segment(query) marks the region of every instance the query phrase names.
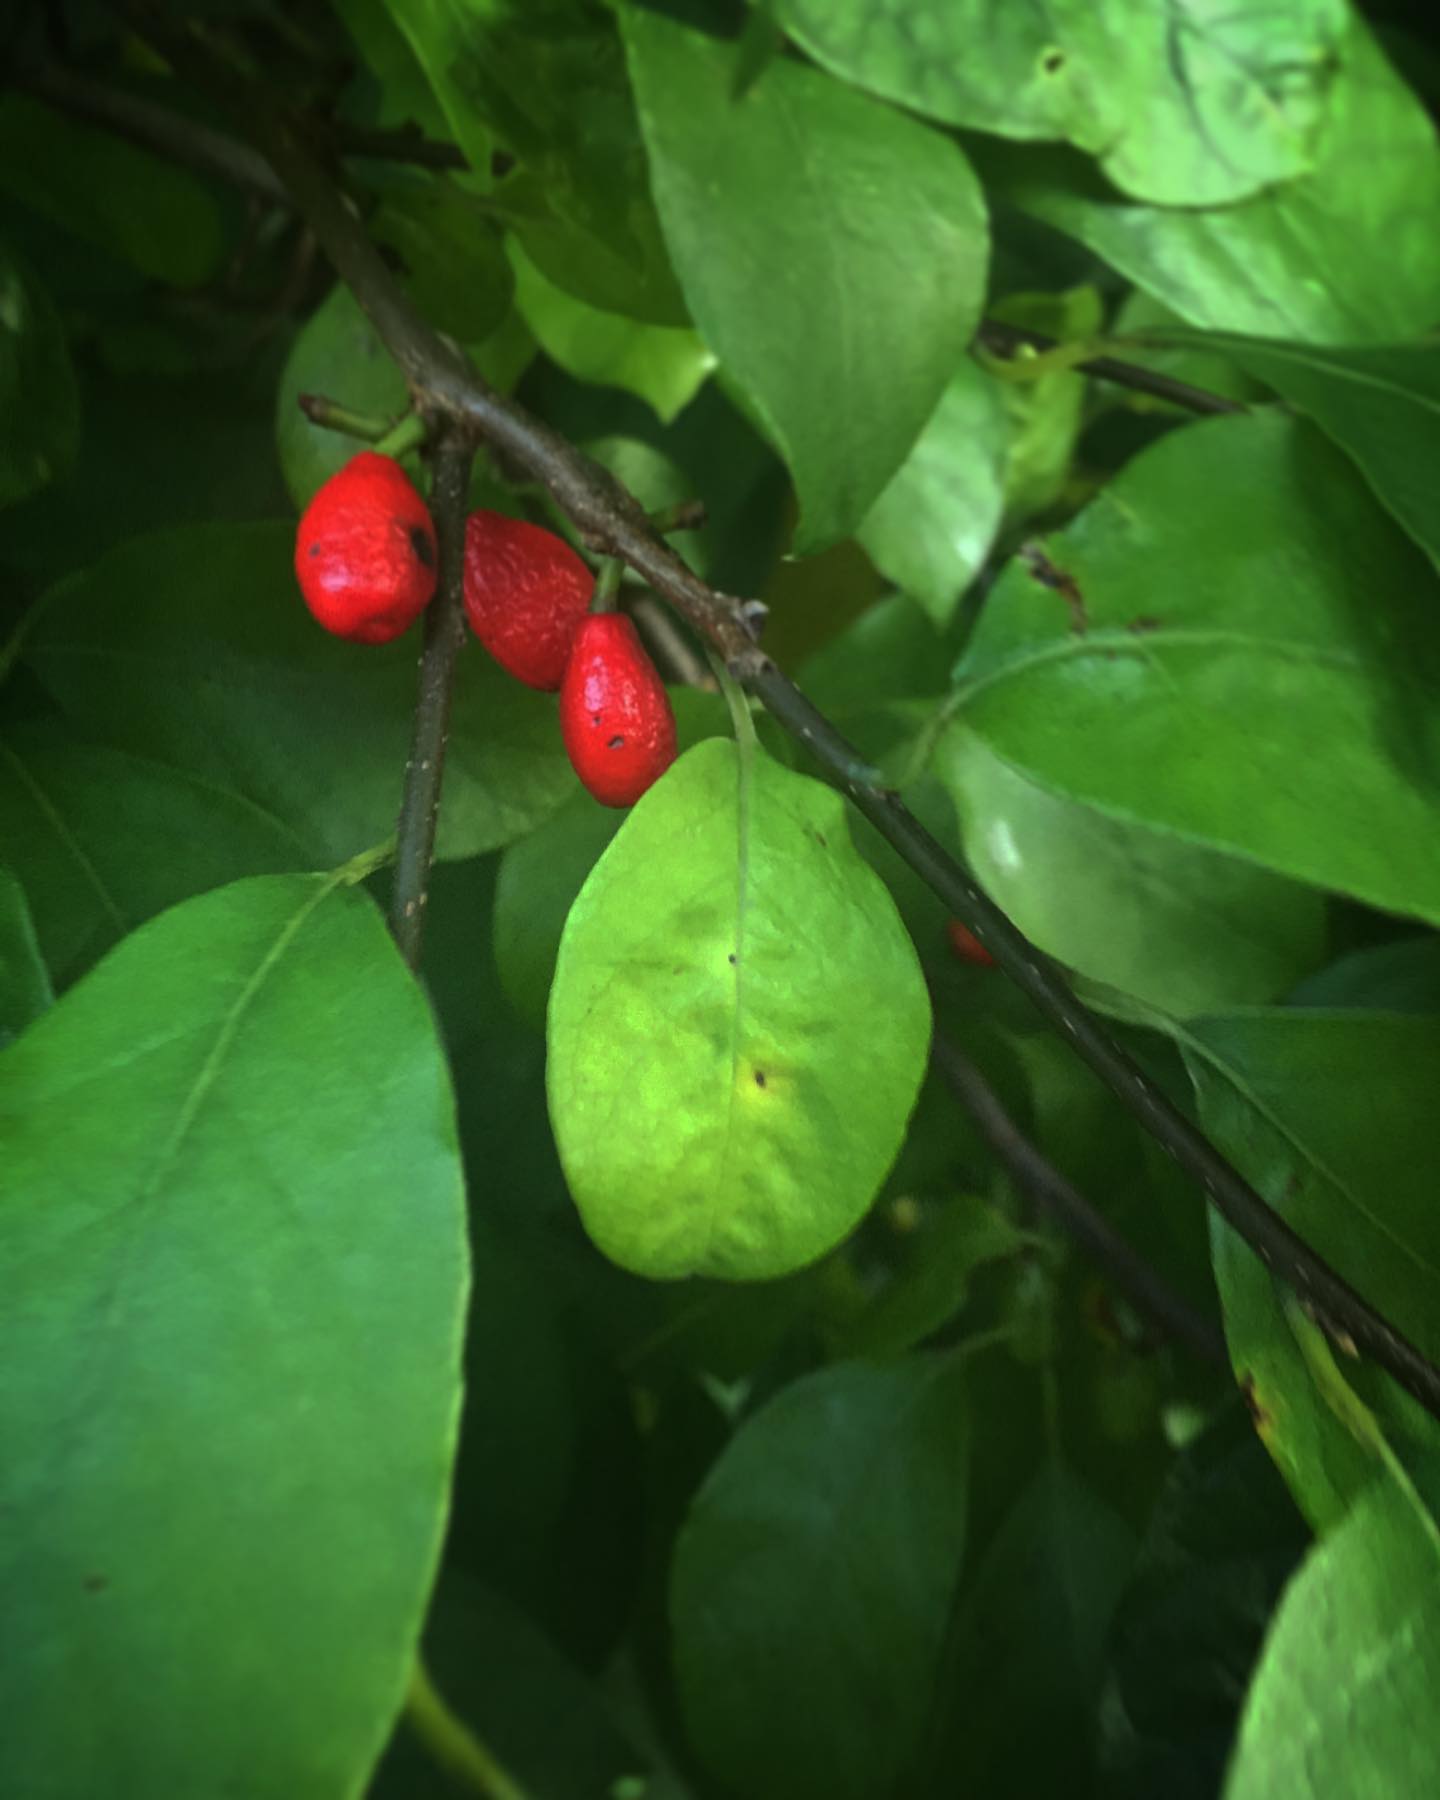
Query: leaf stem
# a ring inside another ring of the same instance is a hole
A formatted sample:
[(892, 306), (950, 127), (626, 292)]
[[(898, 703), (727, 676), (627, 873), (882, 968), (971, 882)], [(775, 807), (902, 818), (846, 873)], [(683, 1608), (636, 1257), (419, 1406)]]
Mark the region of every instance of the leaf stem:
[(405, 1721), (438, 1766), (487, 1800), (529, 1800), (526, 1793), (473, 1731), (453, 1713), (434, 1684), (421, 1659), (417, 1656), (406, 1698), (404, 1713)]

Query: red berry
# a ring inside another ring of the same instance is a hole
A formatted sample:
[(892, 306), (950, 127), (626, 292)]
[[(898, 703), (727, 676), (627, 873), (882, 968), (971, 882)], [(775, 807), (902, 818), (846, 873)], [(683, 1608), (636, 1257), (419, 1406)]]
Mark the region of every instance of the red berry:
[(957, 957), (974, 964), (985, 967), (995, 966), (995, 959), (968, 928), (958, 918), (948, 921), (947, 930), (951, 947)]
[(387, 643), (407, 630), (433, 597), (436, 581), (436, 548), (433, 524), (426, 504), (396, 461), (368, 450), (355, 456), (314, 494), (299, 524), (294, 565), (305, 603), (323, 628), (339, 637), (367, 644)]
[(560, 723), (565, 748), (584, 786), (602, 804), (618, 807), (631, 806), (673, 762), (677, 753), (675, 720), (665, 688), (630, 619), (621, 613), (588, 614), (579, 627), (560, 693)]
[(464, 576), (464, 599), (467, 616), (476, 635), (505, 670), (533, 688), (554, 692), (561, 687), (575, 635), (588, 609), (596, 577), (566, 541), (540, 526), (491, 511), (477, 509), (467, 519)]

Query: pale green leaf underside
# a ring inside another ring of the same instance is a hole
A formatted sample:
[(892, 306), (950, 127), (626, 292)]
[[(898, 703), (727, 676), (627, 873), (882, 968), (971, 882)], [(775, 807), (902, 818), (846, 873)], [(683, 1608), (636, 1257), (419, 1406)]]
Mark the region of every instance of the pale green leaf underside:
[(571, 912), (562, 939), (550, 1001), (548, 1086), (555, 1136), (569, 1184), (591, 1236), (618, 1263), (652, 1277), (768, 1278), (798, 1268), (830, 1249), (859, 1222), (897, 1151), (921, 1081), (928, 1047), (929, 1005), (914, 949), (884, 887), (851, 845), (842, 799), (829, 787), (787, 771), (757, 750), (747, 772), (733, 742), (713, 738), (695, 747), (643, 798), (595, 867)]

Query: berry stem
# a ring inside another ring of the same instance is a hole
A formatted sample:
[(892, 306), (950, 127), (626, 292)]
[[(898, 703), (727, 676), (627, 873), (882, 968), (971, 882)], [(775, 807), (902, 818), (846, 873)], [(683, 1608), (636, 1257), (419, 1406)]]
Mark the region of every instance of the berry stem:
[(601, 563), (596, 581), (590, 607), (591, 613), (602, 613), (616, 610), (625, 565), (620, 559), (607, 558)]
[(429, 429), (428, 422), (417, 413), (410, 413), (377, 441), (374, 446), (377, 453), (398, 459), (425, 443)]
[(297, 405), (308, 420), (318, 427), (351, 436), (372, 444), (377, 442), (393, 429), (394, 420), (355, 411), (323, 395), (303, 393), (297, 396)]
[(474, 448), (468, 439), (445, 439), (436, 451), (430, 504), (436, 528), (438, 570), (436, 594), (426, 613), (418, 698), (397, 830), (395, 873), (390, 904), (390, 929), (408, 965), (415, 970), (420, 962), (429, 874), (433, 859), (456, 660), (464, 641), (463, 578), (465, 507)]

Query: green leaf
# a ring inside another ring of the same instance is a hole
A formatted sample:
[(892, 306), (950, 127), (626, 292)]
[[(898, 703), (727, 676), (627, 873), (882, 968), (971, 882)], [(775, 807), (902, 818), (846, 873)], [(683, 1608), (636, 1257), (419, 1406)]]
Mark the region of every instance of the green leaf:
[(501, 860), (494, 905), (494, 953), (503, 989), (518, 1013), (536, 1026), (544, 1026), (557, 953), (568, 914), (593, 867), (620, 827), (621, 814), (597, 805), (588, 793), (577, 793), (540, 828), (509, 846)]
[(305, 845), (278, 820), (239, 795), (180, 769), (79, 740), (52, 720), (13, 727), (0, 736), (0, 836), (34, 903), (41, 947), (62, 990), (129, 931), (166, 907), (248, 874), (279, 873), (307, 867)]
[(5, 1787), (14, 1793), (215, 1795), (245, 1789), (322, 1800), (359, 1791), (398, 1711), (440, 1545), (459, 1400), (459, 1346), (466, 1278), (461, 1181), (448, 1082), (428, 1008), (367, 899), (320, 877), (265, 877), (181, 905), (136, 933), (4, 1053), (0, 1095), (0, 1256), (6, 1301), (0, 1337), (7, 1628), (0, 1651)]
[(1430, 849), (1440, 822), (1436, 711), (1429, 697), (1440, 684), (1436, 577), (1358, 482), (1344, 457), (1304, 423), (1263, 412), (1187, 425), (1133, 460), (1085, 512), (1026, 559), (1016, 559), (995, 586), (961, 668), (954, 706), (967, 727), (1036, 784), (1110, 814), (1402, 913), (1440, 920), (1440, 865)]
[(1241, 1402), (1236, 1399), (1175, 1459), (1108, 1634), (1106, 1689), (1101, 1711), (1102, 1792), (1111, 1800), (1154, 1800), (1154, 1796), (1215, 1794), (1219, 1789), (1243, 1698), (1269, 1616), (1309, 1539), (1302, 1520), (1269, 1462)]
[[(303, 510), (318, 488), (365, 446), (348, 436), (313, 424), (297, 405), (300, 395), (310, 393), (327, 397), (359, 413), (397, 421), (411, 401), (406, 381), (347, 286), (339, 282), (296, 335), (283, 371), (276, 398), (276, 444), (286, 486), (297, 508)], [(405, 458), (405, 467), (414, 476), (419, 468), (418, 456)]]
[[(26, 642), (25, 658), (73, 722), (121, 748), (162, 761), (231, 791), (268, 812), (300, 840), (312, 862), (330, 866), (385, 840), (394, 830), (415, 702), (415, 637), (378, 647), (351, 644), (326, 635), (304, 609), (294, 579), (292, 525), (187, 527), (123, 546), (53, 591)], [(547, 817), (576, 786), (558, 735), (553, 698), (524, 689), (474, 648), (461, 657), (452, 715), (440, 836), (442, 856), (470, 856), (511, 841)]]
[(510, 309), (515, 284), (499, 229), (471, 195), (455, 182), (434, 176), (423, 179), (389, 180), (382, 202), (369, 224), (372, 235), (399, 255), (410, 296), (432, 326), (463, 342), (482, 340), (498, 327)]
[(857, 528), (903, 462), (954, 375), (977, 320), (985, 280), (988, 236), (982, 195), (962, 152), (947, 138), (794, 61), (773, 61), (740, 101), (731, 101), (732, 48), (650, 13), (627, 9), (623, 22), (661, 220), (695, 322), (792, 470), (803, 513), (796, 553), (816, 552)]
[(1102, 1673), (1101, 1651), (1111, 1615), (1134, 1557), (1133, 1535), (1118, 1514), (1078, 1475), (1051, 1459), (1014, 1501), (962, 1596), (953, 1668), (935, 1697), (947, 1788), (999, 1800), (1089, 1790), (1094, 1708)]
[(22, 500), (68, 472), (78, 452), (80, 429), (79, 397), (59, 315), (45, 290), (15, 251), (0, 243), (0, 507)]
[[(1239, 1013), (1197, 1022), (1177, 1036), (1196, 1090), (1203, 1126), (1283, 1217), (1381, 1312), (1433, 1359), (1440, 1351), (1440, 1224), (1432, 1201), (1440, 1169), (1434, 1135), (1424, 1123), (1440, 1073), (1440, 1018), (1305, 1009)], [(1241, 1240), (1217, 1221), (1211, 1238), (1233, 1364), (1252, 1392), (1260, 1433), (1305, 1514), (1322, 1529), (1342, 1515), (1376, 1467), (1317, 1392), (1267, 1274)], [(1405, 1433), (1431, 1440), (1434, 1428), (1387, 1379), (1357, 1367), (1353, 1379), (1365, 1398)]]
[(552, 1123), (567, 1179), (590, 1235), (614, 1262), (655, 1278), (701, 1273), (746, 1280), (784, 1274), (818, 1258), (858, 1224), (898, 1150), (926, 1063), (929, 1005), (915, 953), (887, 892), (851, 846), (843, 801), (833, 789), (785, 770), (757, 749), (743, 759), (731, 741), (715, 739), (691, 749), (638, 804), (591, 874), (568, 917), (551, 993), (547, 1079)]
[(1355, 1007), (1384, 1012), (1440, 1014), (1440, 936), (1431, 933), (1354, 951), (1308, 976), (1289, 996), (1289, 1004), (1332, 1008)]
[(716, 363), (713, 355), (693, 330), (654, 325), (591, 306), (552, 283), (525, 254), (517, 239), (508, 246), (514, 268), (519, 308), (544, 352), (561, 367), (581, 381), (619, 388), (639, 396), (667, 425), (689, 403)]
[(618, 38), (609, 16), (581, 0), (385, 0), (390, 13), (424, 67), (458, 141), (476, 170), (488, 170), (495, 141), (519, 158), (522, 167), (494, 185), (489, 197), (495, 211), (518, 231), (530, 256), (553, 281), (595, 306), (663, 325), (685, 325), (685, 309), (667, 260), (646, 181), (645, 160)]
[(779, 0), (776, 15), (798, 42), (835, 74), (912, 109), (949, 123), (1025, 139), (1063, 138), (1099, 157), (1102, 171), (1125, 193), (1166, 206), (1226, 204), (1306, 172), (1349, 23), (1342, 0), (1292, 0), (1262, 9), (1168, 11), (1149, 0), (1054, 0), (1042, 7), (1017, 7), (1002, 0), (908, 0), (897, 6), (874, 0)]
[(1303, 1800), (1420, 1795), (1440, 1789), (1440, 1725), (1432, 1702), (1440, 1676), (1440, 1546), (1433, 1521), (1420, 1515), (1397, 1487), (1376, 1487), (1337, 1530), (1316, 1548), (1284, 1595), (1247, 1701), (1225, 1800), (1265, 1800), (1281, 1794)]
[(40, 950), (31, 913), (23, 887), (10, 870), (0, 866), (0, 1048), (46, 1010), (54, 998), (50, 978)]
[(918, 603), (942, 629), (989, 552), (1003, 515), (1005, 471), (1010, 434), (1004, 396), (998, 384), (967, 357), (941, 396), (938, 406), (905, 460), (855, 533), (877, 568)]
[(910, 1350), (953, 1318), (966, 1302), (972, 1277), (982, 1266), (1016, 1256), (1027, 1240), (1007, 1218), (978, 1196), (963, 1196), (938, 1207), (905, 1246), (904, 1261), (874, 1302), (840, 1333), (840, 1341), (847, 1355), (878, 1357), (891, 1356)]
[(1434, 323), (1434, 294), (1440, 282), (1440, 165), (1434, 128), (1421, 104), (1389, 66), (1358, 18), (1350, 25), (1347, 53), (1316, 141), (1313, 170), (1236, 205), (1207, 209), (1169, 209), (1125, 203), (1073, 153), (1013, 147), (976, 154), (988, 183), (1014, 205), (1075, 238), (1193, 325), (1326, 343), (1381, 344), (1421, 333)]
[(961, 721), (942, 737), (933, 766), (957, 804), (969, 865), (991, 897), (1038, 947), (1086, 976), (1181, 1017), (1232, 1005), (1276, 999), (1321, 959), (1325, 945), (1326, 903), (1323, 894), (1279, 879), (1254, 865), (1115, 818), (1040, 787), (998, 757)]
[(187, 288), (199, 286), (217, 272), (224, 250), (219, 207), (204, 183), (184, 168), (135, 147), (111, 132), (75, 121), (12, 89), (0, 101), (0, 191), (94, 246), (120, 257), (148, 278)]
[(1307, 414), (1354, 459), (1381, 502), (1438, 564), (1440, 560), (1440, 526), (1432, 498), (1440, 486), (1440, 348), (1427, 344), (1337, 349), (1265, 341), (1221, 333), (1208, 334), (1167, 332), (1166, 339), (1225, 355)]
[[(449, 134), (448, 123), (422, 67), (403, 32), (390, 15), (385, 0), (332, 0), (332, 5), (355, 42), (368, 71), (378, 86), (377, 125), (401, 129), (418, 127), (428, 135), (444, 138)], [(483, 181), (489, 165), (488, 154), (466, 178), (472, 182)], [(471, 123), (472, 136), (479, 138), (478, 122)]]
[(669, 1594), (675, 1670), (686, 1721), (701, 1760), (726, 1793), (787, 1796), (787, 1800), (868, 1800), (894, 1791), (924, 1729), (950, 1595), (964, 1547), (970, 1446), (965, 1362), (953, 1355), (912, 1357), (890, 1365), (840, 1363), (795, 1381), (741, 1427), (697, 1495), (676, 1546)]

